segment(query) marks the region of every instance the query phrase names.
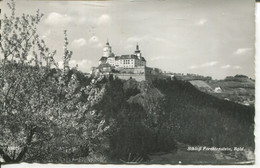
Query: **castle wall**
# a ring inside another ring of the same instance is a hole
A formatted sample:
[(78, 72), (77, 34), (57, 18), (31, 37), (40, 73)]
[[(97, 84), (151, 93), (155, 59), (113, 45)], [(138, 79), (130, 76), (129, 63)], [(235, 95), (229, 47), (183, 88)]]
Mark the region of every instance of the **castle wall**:
[(119, 69), (120, 73), (131, 74), (144, 74), (145, 72), (145, 67), (143, 66), (137, 66), (139, 67), (131, 68), (121, 68)]
[(169, 78), (170, 80), (170, 77), (169, 76), (161, 75), (145, 74), (131, 74), (127, 73), (123, 74), (117, 73), (112, 74), (116, 77), (118, 77), (118, 78), (123, 80), (127, 80), (131, 78), (136, 80), (137, 81), (152, 81), (156, 79), (165, 79)]
[(169, 76), (163, 75), (158, 69), (142, 66), (134, 68), (122, 69), (121, 68), (120, 73), (115, 73), (113, 74), (114, 76), (119, 78), (120, 79), (127, 80), (131, 78), (136, 80), (137, 81), (144, 81), (144, 80), (148, 81), (152, 81), (156, 79), (163, 79), (170, 78)]
[(146, 80), (146, 77), (144, 73), (142, 74), (134, 74), (126, 73), (122, 74), (116, 73), (118, 74), (114, 74), (114, 76), (119, 78), (120, 79), (127, 80), (131, 78), (136, 80), (137, 81), (142, 81)]
[(168, 76), (161, 74), (147, 74), (145, 75), (146, 77), (147, 82), (148, 81), (152, 81), (156, 79), (170, 79), (170, 76)]

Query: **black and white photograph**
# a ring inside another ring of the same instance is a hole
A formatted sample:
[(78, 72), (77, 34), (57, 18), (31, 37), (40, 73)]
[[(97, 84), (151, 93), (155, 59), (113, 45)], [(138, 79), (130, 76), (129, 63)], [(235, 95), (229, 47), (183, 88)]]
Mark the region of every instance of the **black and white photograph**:
[(1, 33), (0, 40), (0, 166), (6, 167), (23, 163), (42, 164), (64, 164), (91, 165), (95, 164), (132, 165), (255, 165), (255, 52), (256, 31), (255, 22), (255, 10), (256, 2), (252, 0), (103, 0), (99, 1), (87, 0), (78, 1), (68, 0), (0, 0)]

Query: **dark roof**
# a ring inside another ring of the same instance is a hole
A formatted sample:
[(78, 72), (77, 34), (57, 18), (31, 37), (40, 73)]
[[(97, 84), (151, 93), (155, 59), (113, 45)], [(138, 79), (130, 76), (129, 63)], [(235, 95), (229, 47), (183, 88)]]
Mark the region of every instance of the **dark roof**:
[[(115, 56), (113, 53), (112, 55), (108, 57), (101, 57), (99, 61), (103, 61), (101, 62), (105, 63), (109, 57), (112, 58), (110, 57), (115, 57), (115, 60), (124, 59), (138, 59), (138, 56), (136, 55), (127, 55)], [(141, 60), (146, 62), (145, 58), (143, 57), (141, 57)]]
[(111, 65), (107, 63), (103, 64), (101, 64), (100, 63), (99, 68), (107, 67), (111, 67)]
[(137, 59), (139, 58), (135, 55), (122, 55), (121, 54), (120, 59)]
[(143, 57), (141, 57), (141, 60), (146, 62), (145, 58)]
[(114, 53), (110, 53), (112, 54), (108, 57), (115, 57)]
[(101, 56), (100, 61), (106, 61), (107, 59), (107, 57), (102, 57)]

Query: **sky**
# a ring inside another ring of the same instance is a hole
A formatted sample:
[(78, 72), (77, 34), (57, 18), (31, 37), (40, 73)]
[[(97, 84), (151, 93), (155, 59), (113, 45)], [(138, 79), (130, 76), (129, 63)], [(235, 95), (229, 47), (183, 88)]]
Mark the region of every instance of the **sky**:
[[(63, 54), (63, 43), (64, 39), (63, 30), (67, 30), (69, 41), (69, 49), (73, 51), (71, 63), (72, 66), (78, 65), (78, 69), (84, 72), (89, 72), (91, 67), (98, 65), (98, 61), (102, 55), (104, 46), (108, 38), (113, 51), (115, 55), (132, 54), (138, 42), (141, 51), (147, 62), (147, 66), (161, 68), (162, 70), (177, 73), (193, 73), (207, 76), (211, 76), (215, 79), (222, 79), (229, 75), (244, 74), (254, 79), (255, 31), (255, 0), (124, 0), (102, 1), (50, 1), (16, 0), (17, 15), (24, 13), (34, 14), (38, 8), (44, 15), (38, 29), (39, 34), (46, 42), (50, 49), (57, 50), (56, 60), (60, 62)], [(8, 13), (6, 4), (7, 0), (1, 2), (2, 13)]]

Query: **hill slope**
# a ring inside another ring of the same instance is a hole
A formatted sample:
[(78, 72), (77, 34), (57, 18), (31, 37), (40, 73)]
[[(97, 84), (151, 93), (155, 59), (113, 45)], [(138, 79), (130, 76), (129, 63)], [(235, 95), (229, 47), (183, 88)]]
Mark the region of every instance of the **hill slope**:
[(132, 158), (147, 158), (148, 154), (156, 152), (165, 152), (176, 151), (179, 143), (182, 143), (191, 146), (224, 147), (243, 147), (252, 151), (254, 150), (254, 108), (250, 106), (245, 106), (229, 101), (222, 100), (213, 96), (200, 91), (188, 82), (181, 81), (161, 80), (156, 80), (152, 83), (145, 82), (138, 82), (134, 80), (123, 81), (118, 79), (105, 82), (106, 90), (103, 99), (96, 108), (100, 114), (105, 116), (106, 120), (111, 123), (111, 132), (109, 135), (109, 154), (112, 160), (117, 160), (132, 161)]
[(194, 145), (222, 146), (226, 147), (229, 146), (233, 147), (237, 145), (249, 147), (254, 147), (254, 141), (253, 131), (254, 127), (254, 108), (245, 106), (228, 101), (222, 100), (202, 92), (198, 90), (188, 82), (178, 81), (165, 81), (159, 80), (154, 82), (154, 85), (166, 96), (167, 106), (166, 110), (170, 111), (171, 116), (170, 117), (174, 124), (174, 131), (177, 135), (179, 141), (189, 144)]
[(204, 92), (212, 95), (221, 99), (223, 99), (249, 106), (249, 105), (254, 106), (255, 98), (255, 83), (253, 80), (246, 77), (234, 76), (236, 77), (228, 77), (224, 80), (210, 80), (206, 81), (198, 80), (191, 80), (190, 83), (200, 90)]

